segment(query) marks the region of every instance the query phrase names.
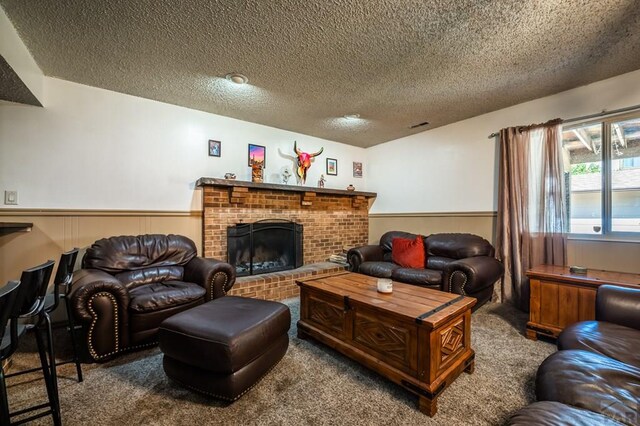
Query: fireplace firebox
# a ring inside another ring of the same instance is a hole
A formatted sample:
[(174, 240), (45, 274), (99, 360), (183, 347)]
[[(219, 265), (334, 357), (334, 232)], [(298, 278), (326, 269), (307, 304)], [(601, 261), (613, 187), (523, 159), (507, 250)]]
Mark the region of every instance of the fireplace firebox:
[(275, 272), (298, 268), (303, 265), (303, 225), (285, 220), (268, 219), (246, 224), (241, 223), (227, 228), (227, 246), (228, 262), (236, 268), (237, 276), (256, 275), (271, 272)]

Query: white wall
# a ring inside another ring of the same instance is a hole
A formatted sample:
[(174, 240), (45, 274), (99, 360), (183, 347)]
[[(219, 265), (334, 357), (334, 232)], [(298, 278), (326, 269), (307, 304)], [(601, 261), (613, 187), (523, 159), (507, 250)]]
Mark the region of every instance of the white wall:
[(462, 121), (376, 146), (367, 150), (369, 167), (368, 189), (377, 192), (378, 197), (370, 213), (461, 212), (497, 210), (497, 141), (488, 139), (488, 135), (505, 127), (542, 122), (555, 118), (569, 118), (632, 106), (640, 104), (640, 70), (627, 74)]
[[(56, 79), (44, 77), (45, 109), (15, 104), (0, 104), (0, 190), (18, 190), (19, 208), (160, 210), (184, 211), (201, 208), (201, 193), (194, 190), (195, 181), (201, 177), (222, 177), (227, 172), (236, 173), (239, 180), (250, 180), (250, 169), (247, 163), (247, 144), (252, 143), (267, 146), (265, 182), (279, 182), (279, 174), (286, 165), (293, 174), (293, 143), (297, 140), (299, 148), (312, 153), (324, 146), (324, 153), (316, 158), (308, 174), (307, 186), (316, 186), (321, 172), (327, 178), (326, 187), (343, 189), (352, 183), (360, 190), (366, 189), (366, 153), (364, 149), (278, 129)], [(223, 141), (221, 158), (208, 156), (208, 139)], [(325, 167), (327, 157), (338, 159), (338, 176), (326, 176)], [(364, 178), (355, 180), (352, 176), (352, 160), (365, 163)]]
[(30, 90), (35, 97), (43, 104), (43, 74), (33, 58), (22, 41), (2, 8), (0, 6), (0, 54), (7, 62)]

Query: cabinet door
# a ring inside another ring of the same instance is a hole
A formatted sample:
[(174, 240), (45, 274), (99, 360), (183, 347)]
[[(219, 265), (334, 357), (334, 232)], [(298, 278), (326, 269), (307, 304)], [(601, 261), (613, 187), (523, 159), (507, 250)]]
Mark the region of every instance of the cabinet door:
[(306, 293), (303, 298), (304, 307), (302, 319), (307, 321), (314, 326), (334, 336), (343, 340), (346, 338), (346, 323), (344, 303), (343, 299), (337, 296), (332, 296), (321, 293), (302, 289)]
[(595, 319), (595, 309), (596, 289), (592, 288), (579, 288), (579, 292), (578, 297), (579, 301), (578, 305), (578, 316), (577, 321), (586, 321)]
[(417, 324), (399, 320), (363, 305), (353, 303), (353, 337), (352, 344), (366, 352), (374, 355), (383, 362), (396, 367), (415, 377), (417, 373)]
[(595, 298), (596, 290), (593, 288), (570, 284), (547, 281), (540, 281), (539, 290), (539, 324), (555, 327), (562, 329), (569, 325), (579, 321), (592, 320), (595, 318)]
[(547, 281), (540, 281), (540, 324), (556, 327), (559, 327), (559, 284)]

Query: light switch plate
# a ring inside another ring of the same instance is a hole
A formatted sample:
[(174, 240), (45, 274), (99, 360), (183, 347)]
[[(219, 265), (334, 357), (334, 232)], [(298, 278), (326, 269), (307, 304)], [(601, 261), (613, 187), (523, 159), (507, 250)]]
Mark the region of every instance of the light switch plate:
[(5, 190), (4, 204), (7, 205), (17, 205), (18, 203), (18, 196), (17, 191), (13, 190)]

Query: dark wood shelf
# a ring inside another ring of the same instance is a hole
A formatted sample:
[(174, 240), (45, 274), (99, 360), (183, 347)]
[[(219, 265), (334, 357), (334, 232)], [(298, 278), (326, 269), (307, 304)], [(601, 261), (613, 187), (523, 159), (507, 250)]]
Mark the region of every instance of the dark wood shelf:
[(30, 231), (33, 226), (33, 223), (8, 222), (7, 222), (0, 222), (0, 235), (12, 233), (17, 232), (25, 232)]
[(363, 196), (367, 198), (373, 198), (377, 197), (377, 193), (371, 192), (355, 191), (303, 186), (266, 183), (257, 183), (246, 181), (202, 177), (196, 181), (196, 186), (201, 187), (206, 186), (231, 187), (243, 187), (255, 189), (276, 190), (294, 192), (312, 192), (320, 194), (327, 194), (349, 196)]

